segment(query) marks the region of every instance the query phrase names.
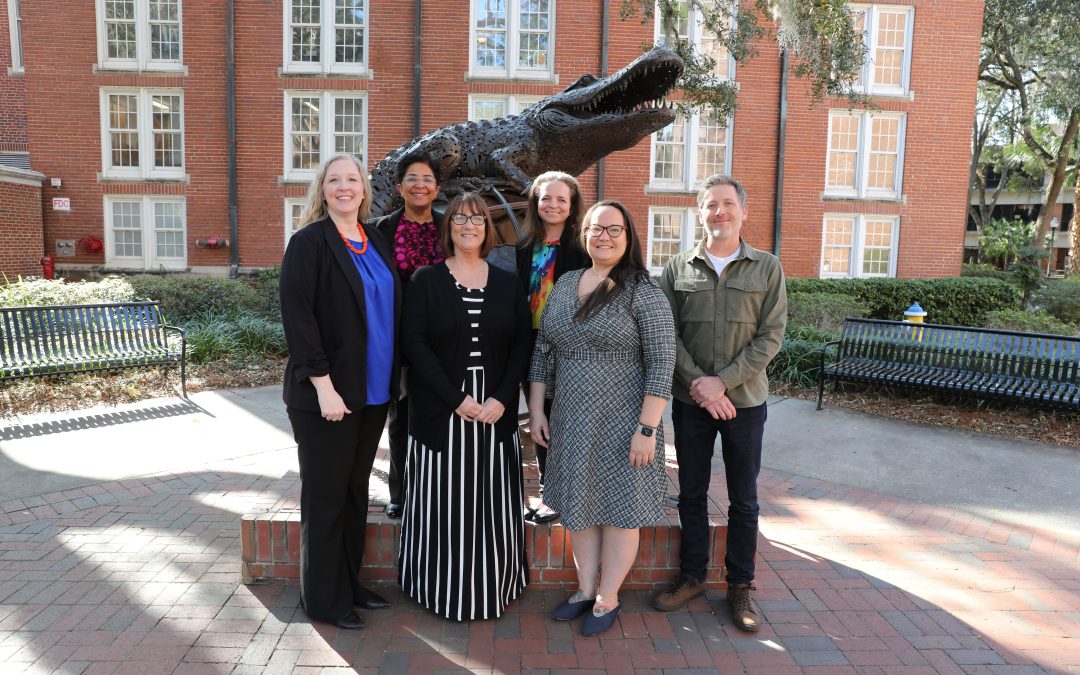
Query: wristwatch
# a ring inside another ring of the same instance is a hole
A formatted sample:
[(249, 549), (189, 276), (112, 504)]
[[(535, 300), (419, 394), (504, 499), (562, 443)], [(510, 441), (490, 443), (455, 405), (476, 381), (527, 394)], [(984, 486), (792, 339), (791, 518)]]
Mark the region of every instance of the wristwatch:
[(640, 428), (640, 432), (643, 436), (648, 437), (652, 437), (655, 432), (655, 428), (642, 424), (641, 424)]

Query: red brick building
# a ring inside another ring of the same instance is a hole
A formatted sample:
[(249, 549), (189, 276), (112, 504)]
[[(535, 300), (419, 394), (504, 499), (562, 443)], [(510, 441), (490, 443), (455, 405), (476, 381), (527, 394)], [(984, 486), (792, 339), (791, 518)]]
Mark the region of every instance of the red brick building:
[[(231, 23), (227, 3), (171, 0), (69, 0), (48, 3), (7, 0), (0, 35), (10, 37), (10, 49), (0, 49), (0, 164), (27, 165), (46, 177), (40, 200), (44, 251), (93, 238), (105, 242), (101, 253), (77, 244), (59, 269), (172, 270), (226, 274), (277, 264), (308, 182), (320, 158), (344, 149), (362, 155), (370, 166), (415, 134), (463, 120), (507, 115), (562, 89), (585, 72), (615, 71), (657, 38), (653, 25), (618, 18), (620, 0), (508, 2), (504, 0), (234, 0)], [(655, 269), (697, 237), (693, 193), (701, 177), (727, 171), (743, 179), (751, 196), (745, 237), (757, 247), (778, 251), (790, 276), (939, 276), (957, 274), (962, 258), (970, 145), (983, 0), (883, 0), (852, 5), (871, 51), (861, 82), (876, 104), (872, 110), (849, 110), (846, 99), (812, 103), (805, 83), (791, 79), (783, 90), (781, 59), (772, 41), (762, 41), (759, 57), (741, 66), (721, 57), (718, 74), (738, 82), (740, 109), (728, 120), (703, 115), (679, 122), (580, 176), (589, 198), (601, 196), (626, 201), (648, 241), (648, 264)], [(205, 239), (233, 239), (230, 232), (229, 25), (234, 46), (235, 101), (236, 232), (232, 247), (204, 247)], [(701, 41), (691, 13), (681, 30)], [(53, 210), (53, 197), (70, 199), (70, 211)], [(601, 62), (607, 34), (607, 64)]]

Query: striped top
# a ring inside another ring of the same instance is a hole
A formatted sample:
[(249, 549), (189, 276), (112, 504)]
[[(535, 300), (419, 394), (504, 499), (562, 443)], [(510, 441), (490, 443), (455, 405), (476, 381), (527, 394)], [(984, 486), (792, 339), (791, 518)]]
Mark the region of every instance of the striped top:
[(480, 350), (479, 340), (480, 332), (479, 323), (484, 297), (484, 288), (468, 288), (455, 281), (455, 286), (459, 291), (469, 317), (469, 339), (473, 349), (468, 353), (467, 368), (475, 368), (482, 367), (482, 354)]

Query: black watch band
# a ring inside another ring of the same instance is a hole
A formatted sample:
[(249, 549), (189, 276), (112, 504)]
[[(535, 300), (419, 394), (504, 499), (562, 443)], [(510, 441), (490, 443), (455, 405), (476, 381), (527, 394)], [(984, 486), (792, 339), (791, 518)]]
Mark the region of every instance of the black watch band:
[(640, 432), (643, 436), (647, 437), (651, 437), (655, 434), (656, 429), (643, 424), (640, 424)]

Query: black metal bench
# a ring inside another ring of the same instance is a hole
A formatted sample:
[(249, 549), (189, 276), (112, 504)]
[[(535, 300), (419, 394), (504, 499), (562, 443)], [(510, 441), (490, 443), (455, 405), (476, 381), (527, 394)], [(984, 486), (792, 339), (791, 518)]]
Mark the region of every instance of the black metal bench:
[[(918, 324), (896, 321), (848, 318), (844, 322), (839, 340), (826, 343), (822, 350), (817, 410), (821, 409), (826, 379), (923, 389), (975, 398), (1026, 404), (1073, 411), (1080, 410), (1080, 338), (1076, 337), (932, 324)], [(826, 355), (831, 345), (836, 345), (836, 360), (826, 365)]]
[(0, 307), (0, 381), (78, 373), (143, 367), (180, 365), (182, 395), (186, 399), (186, 341), (182, 329), (165, 323), (158, 302), (124, 302), (61, 306)]

